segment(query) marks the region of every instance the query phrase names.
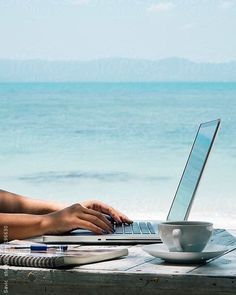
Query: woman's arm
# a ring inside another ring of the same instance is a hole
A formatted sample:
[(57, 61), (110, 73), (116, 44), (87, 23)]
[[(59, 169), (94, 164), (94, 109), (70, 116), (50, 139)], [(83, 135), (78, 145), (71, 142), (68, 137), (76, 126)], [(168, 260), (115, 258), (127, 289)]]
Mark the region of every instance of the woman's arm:
[(22, 196), (2, 190), (0, 190), (0, 212), (3, 213), (17, 213), (38, 214), (45, 214), (60, 210), (66, 207), (65, 205), (59, 203), (46, 201), (37, 200)]
[(88, 229), (98, 234), (105, 234), (113, 232), (113, 226), (102, 213), (85, 207), (80, 204), (75, 204), (64, 209), (47, 214), (40, 215), (11, 213), (0, 213), (0, 242), (6, 242), (15, 239), (23, 239), (46, 234), (60, 234), (79, 228)]
[(67, 207), (58, 203), (54, 203), (45, 201), (34, 200), (18, 195), (1, 190), (0, 193), (0, 218), (0, 242), (5, 242), (14, 239), (23, 239), (46, 234), (60, 234), (79, 228), (87, 229), (97, 234), (113, 233), (113, 226), (103, 214), (109, 214), (115, 221), (119, 223), (121, 222), (132, 223), (130, 219), (122, 213), (108, 205), (96, 200), (87, 201)]

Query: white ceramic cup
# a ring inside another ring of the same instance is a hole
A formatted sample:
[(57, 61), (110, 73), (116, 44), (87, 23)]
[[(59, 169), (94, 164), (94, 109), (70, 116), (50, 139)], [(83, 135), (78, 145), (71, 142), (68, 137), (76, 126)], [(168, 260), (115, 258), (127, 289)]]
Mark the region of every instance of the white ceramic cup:
[(213, 230), (213, 224), (209, 222), (197, 221), (176, 221), (174, 222), (163, 222), (158, 225), (160, 237), (164, 244), (168, 247), (169, 251), (174, 252), (200, 252), (204, 249), (211, 237)]

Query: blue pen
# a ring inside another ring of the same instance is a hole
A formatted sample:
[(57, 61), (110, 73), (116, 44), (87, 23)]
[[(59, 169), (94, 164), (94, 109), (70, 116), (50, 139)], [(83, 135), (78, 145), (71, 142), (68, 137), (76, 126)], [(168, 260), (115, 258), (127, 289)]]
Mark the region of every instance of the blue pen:
[(53, 246), (47, 245), (31, 245), (30, 248), (31, 251), (48, 251), (46, 250), (53, 249), (58, 250), (63, 252), (67, 250), (68, 248), (68, 246), (66, 245), (58, 245), (54, 246), (53, 244)]
[(7, 245), (6, 249), (30, 249), (32, 251), (46, 251), (50, 249), (53, 249), (61, 251), (65, 251), (69, 248), (68, 247), (67, 245), (50, 245), (38, 244), (34, 244), (32, 245)]

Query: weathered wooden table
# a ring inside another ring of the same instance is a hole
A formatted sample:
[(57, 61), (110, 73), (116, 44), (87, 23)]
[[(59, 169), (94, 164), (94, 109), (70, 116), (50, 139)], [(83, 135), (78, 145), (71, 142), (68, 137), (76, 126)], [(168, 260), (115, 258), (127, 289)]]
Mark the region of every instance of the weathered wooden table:
[[(106, 295), (117, 294), (151, 294), (205, 294), (209, 295), (221, 294), (236, 294), (236, 231), (232, 231), (218, 230), (214, 238), (214, 242), (219, 244), (228, 246), (229, 250), (226, 254), (201, 265), (180, 265), (168, 264), (157, 258), (152, 257), (143, 251), (140, 245), (133, 246), (129, 246), (129, 256), (121, 259), (76, 267), (64, 270), (51, 269), (8, 267), (7, 272), (7, 288), (4, 289), (6, 267), (0, 266), (1, 294), (15, 294), (19, 295), (58, 294), (77, 294), (81, 295), (98, 294)], [(83, 248), (90, 248), (96, 246), (80, 246)]]

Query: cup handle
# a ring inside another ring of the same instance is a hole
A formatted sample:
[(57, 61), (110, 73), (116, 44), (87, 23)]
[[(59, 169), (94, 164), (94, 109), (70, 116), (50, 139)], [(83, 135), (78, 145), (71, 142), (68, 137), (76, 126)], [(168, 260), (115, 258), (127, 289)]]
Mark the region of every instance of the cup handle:
[(176, 249), (176, 251), (181, 252), (183, 251), (183, 249), (181, 245), (180, 238), (181, 240), (182, 233), (180, 229), (174, 229), (172, 232), (173, 239)]

